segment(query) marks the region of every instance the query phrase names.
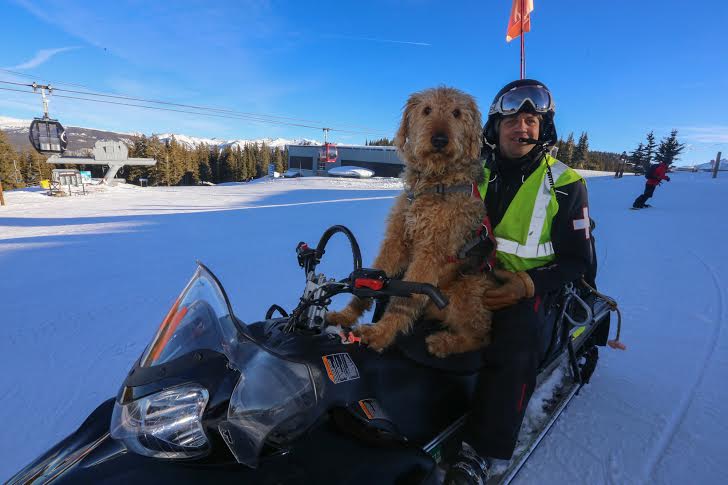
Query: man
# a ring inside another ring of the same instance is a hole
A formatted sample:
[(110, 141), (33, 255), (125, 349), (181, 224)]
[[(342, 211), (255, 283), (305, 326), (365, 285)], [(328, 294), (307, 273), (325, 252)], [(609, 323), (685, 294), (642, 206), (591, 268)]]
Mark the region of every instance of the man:
[(656, 186), (660, 184), (662, 180), (670, 181), (670, 177), (666, 175), (668, 168), (666, 163), (663, 161), (658, 164), (651, 166), (648, 170), (646, 174), (647, 181), (646, 182), (644, 193), (636, 198), (633, 204), (633, 209), (650, 208), (651, 206), (645, 202), (653, 196)]
[(519, 80), (506, 85), (495, 97), (484, 128), (485, 148), (485, 180), (480, 187), (497, 242), (497, 267), (495, 274), (504, 285), (485, 294), (486, 307), (494, 310), (492, 344), (484, 350), (488, 365), (480, 373), (458, 461), (448, 470), (445, 484), (469, 484), (484, 483), (495, 460), (511, 459), (527, 405), (534, 390), (538, 369), (547, 343), (543, 342), (545, 321), (544, 299), (559, 290), (567, 283), (583, 277), (593, 280), (593, 260), (586, 186), (580, 175), (548, 154), (548, 149), (557, 142), (554, 120), (555, 106), (550, 92), (543, 83), (533, 80)]

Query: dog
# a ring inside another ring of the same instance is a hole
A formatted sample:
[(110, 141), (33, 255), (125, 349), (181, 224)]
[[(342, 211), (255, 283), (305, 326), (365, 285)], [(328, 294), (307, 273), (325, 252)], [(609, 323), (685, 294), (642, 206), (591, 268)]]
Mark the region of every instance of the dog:
[[(441, 311), (423, 295), (415, 295), (409, 298), (392, 297), (383, 316), (376, 324), (358, 326), (354, 333), (373, 349), (380, 352), (393, 343), (398, 333), (406, 333), (419, 318), (440, 320), (446, 328), (427, 337), (426, 341), (429, 353), (439, 357), (475, 350), (490, 342), (491, 312), (484, 307), (482, 300), (485, 291), (497, 285), (488, 274), (472, 270), (473, 263), (455, 256), (477, 233), (485, 218), (485, 207), (474, 187), (483, 180), (483, 169), (480, 161), (481, 137), (481, 114), (473, 97), (459, 90), (448, 87), (437, 87), (412, 94), (406, 102), (394, 143), (405, 163), (404, 178), (405, 192), (398, 197), (388, 217), (385, 237), (372, 268), (382, 270), (389, 276), (438, 286), (450, 303)], [(326, 317), (329, 324), (351, 327), (370, 306), (372, 300), (355, 298), (340, 312), (329, 312)]]

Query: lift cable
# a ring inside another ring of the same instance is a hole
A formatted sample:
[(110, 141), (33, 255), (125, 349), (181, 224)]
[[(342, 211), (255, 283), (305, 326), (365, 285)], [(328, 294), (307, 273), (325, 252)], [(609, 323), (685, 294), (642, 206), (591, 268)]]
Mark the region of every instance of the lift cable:
[[(88, 98), (77, 96), (71, 96), (59, 94), (53, 94), (54, 97), (117, 105), (170, 112), (174, 112), (220, 118), (229, 119), (234, 119), (259, 123), (306, 128), (320, 130), (324, 127), (309, 124), (295, 123), (288, 121), (273, 119), (262, 117), (266, 115), (252, 115), (238, 114), (234, 112), (226, 113), (207, 113), (199, 111), (193, 111), (138, 104)], [(379, 131), (350, 130), (338, 128), (330, 128), (331, 131), (348, 134), (368, 134), (385, 135)], [(4, 88), (0, 87), (0, 90), (18, 92), (28, 94), (38, 94), (33, 92), (10, 88)], [(15, 83), (7, 81), (0, 81), (0, 83), (4, 83), (32, 87), (32, 84)], [(57, 88), (53, 88), (54, 91), (62, 91)]]
[[(274, 120), (285, 120), (319, 124), (321, 121), (307, 119), (238, 111), (229, 109), (179, 103), (120, 95), (107, 94), (88, 91), (80, 91), (61, 88), (53, 87), (53, 91), (58, 92), (64, 92), (83, 95), (149, 103), (186, 108), (205, 111), (209, 111), (227, 114), (245, 116), (251, 116), (258, 120), (269, 119)], [(364, 126), (345, 123), (340, 124), (360, 129), (362, 130), (347, 131), (353, 133), (376, 134), (382, 134), (379, 130)], [(0, 83), (15, 85), (32, 87), (32, 84), (21, 83), (9, 81), (0, 80)], [(333, 131), (343, 132), (343, 129), (334, 129)], [(71, 99), (77, 99), (72, 97), (66, 96)], [(315, 128), (321, 129), (320, 125)], [(291, 126), (298, 126), (295, 123)]]

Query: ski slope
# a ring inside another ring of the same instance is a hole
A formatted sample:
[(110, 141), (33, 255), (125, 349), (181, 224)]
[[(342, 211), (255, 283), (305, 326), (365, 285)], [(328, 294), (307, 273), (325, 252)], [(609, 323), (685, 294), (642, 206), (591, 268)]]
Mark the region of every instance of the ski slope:
[[(116, 393), (120, 383), (195, 268), (196, 258), (208, 265), (222, 281), (240, 318), (249, 321), (261, 319), (271, 302), (292, 309), (302, 291), (303, 276), (293, 253), (299, 240), (314, 244), (329, 225), (346, 224), (357, 235), (366, 264), (373, 260), (383, 233), (385, 217), (402, 185), (392, 178), (367, 180), (296, 178), (209, 187), (101, 188), (84, 197), (50, 198), (33, 189), (6, 193), (7, 207), (0, 207), (0, 411), (2, 426), (0, 445), (0, 480), (6, 479), (46, 449), (74, 430), (99, 403)], [(728, 483), (728, 314), (728, 254), (721, 243), (727, 234), (728, 176), (713, 181), (706, 173), (676, 173), (656, 191), (651, 210), (627, 210), (644, 185), (644, 177), (595, 177), (588, 180), (600, 265), (599, 288), (619, 301), (624, 315), (622, 340), (628, 345), (628, 352), (604, 350), (592, 381), (572, 402), (515, 481), (526, 484), (575, 483)], [(352, 260), (345, 241), (333, 239), (320, 269), (333, 277), (348, 274)]]

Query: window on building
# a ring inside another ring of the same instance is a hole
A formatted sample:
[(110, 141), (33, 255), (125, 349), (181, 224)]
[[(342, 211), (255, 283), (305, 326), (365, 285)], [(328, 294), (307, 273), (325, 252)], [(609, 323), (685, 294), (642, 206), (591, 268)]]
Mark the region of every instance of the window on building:
[(313, 157), (293, 156), (289, 156), (289, 168), (294, 169), (300, 169), (313, 170)]

